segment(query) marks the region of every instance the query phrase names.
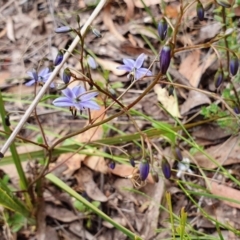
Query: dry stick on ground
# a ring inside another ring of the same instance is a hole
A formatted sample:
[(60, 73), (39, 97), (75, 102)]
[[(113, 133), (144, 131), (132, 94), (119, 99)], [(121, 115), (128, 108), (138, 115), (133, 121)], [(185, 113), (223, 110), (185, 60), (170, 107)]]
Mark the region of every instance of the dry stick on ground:
[[(4, 145), (1, 150), (1, 155), (4, 155), (7, 150), (16, 137), (19, 132), (22, 128), (25, 123), (36, 107), (38, 103), (41, 99), (49, 87), (55, 77), (59, 71), (79, 42), (79, 36), (76, 36), (74, 40), (64, 55), (64, 57), (62, 63), (55, 68), (51, 75), (37, 95), (16, 127)], [(81, 35), (83, 36), (92, 22), (104, 6), (107, 1), (108, 0), (101, 0), (87, 21), (84, 25), (81, 30)]]

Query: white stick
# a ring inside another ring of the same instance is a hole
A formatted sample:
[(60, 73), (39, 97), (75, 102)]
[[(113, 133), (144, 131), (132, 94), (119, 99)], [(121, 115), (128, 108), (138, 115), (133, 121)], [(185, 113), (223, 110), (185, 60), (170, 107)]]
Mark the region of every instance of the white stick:
[[(4, 155), (7, 150), (11, 144), (14, 140), (16, 136), (19, 132), (33, 111), (36, 107), (38, 103), (45, 93), (49, 87), (51, 83), (57, 74), (72, 52), (79, 42), (80, 39), (77, 35), (74, 40), (64, 55), (64, 57), (62, 63), (56, 67), (46, 82), (33, 101), (12, 133), (2, 148), (0, 153)], [(101, 0), (87, 21), (81, 29), (81, 35), (83, 36), (85, 33), (87, 29), (92, 22), (99, 13), (105, 4), (107, 0)]]

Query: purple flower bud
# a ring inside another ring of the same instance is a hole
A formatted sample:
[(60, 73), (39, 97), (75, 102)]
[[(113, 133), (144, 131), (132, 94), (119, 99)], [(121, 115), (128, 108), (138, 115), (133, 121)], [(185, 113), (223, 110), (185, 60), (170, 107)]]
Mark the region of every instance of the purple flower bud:
[(68, 84), (70, 82), (71, 76), (71, 71), (67, 68), (65, 69), (64, 69), (62, 77), (63, 82), (66, 84)]
[(226, 8), (230, 8), (231, 6), (231, 5), (228, 0), (216, 0), (219, 5)]
[(230, 62), (229, 66), (230, 70), (230, 73), (233, 75), (231, 76), (235, 76), (237, 74), (239, 67), (239, 61), (237, 57), (235, 57), (231, 59)]
[(114, 169), (116, 165), (117, 164), (113, 161), (109, 163), (109, 168)]
[(166, 37), (167, 35), (168, 25), (165, 19), (164, 18), (159, 22), (158, 27), (158, 33), (161, 41), (163, 41)]
[(68, 26), (61, 26), (63, 27), (59, 27), (55, 29), (55, 33), (67, 33), (72, 31), (72, 29)]
[(171, 168), (169, 163), (164, 157), (162, 160), (162, 171), (166, 179), (169, 179), (171, 176)]
[(175, 152), (176, 154), (177, 160), (182, 161), (183, 159), (181, 152), (181, 150), (177, 147), (175, 148)]
[(87, 58), (88, 65), (93, 69), (95, 69), (99, 66), (98, 65), (92, 56), (89, 55)]
[(164, 45), (162, 49), (160, 55), (160, 71), (162, 74), (166, 74), (167, 71), (170, 64), (171, 58), (171, 47), (168, 45)]
[(149, 172), (150, 168), (149, 164), (147, 160), (142, 160), (140, 163), (139, 168), (140, 178), (143, 182), (144, 181), (147, 179)]
[(156, 171), (152, 171), (151, 174), (153, 179), (156, 183), (159, 182), (159, 177), (157, 172)]
[(196, 9), (197, 13), (197, 14), (199, 21), (203, 21), (204, 19), (204, 10), (203, 6), (201, 2), (198, 2), (197, 7), (197, 11)]
[(224, 79), (224, 75), (222, 70), (218, 70), (215, 76), (215, 81), (214, 79), (215, 85), (215, 87), (218, 88), (222, 83)]
[(59, 50), (54, 62), (54, 66), (56, 66), (60, 64), (62, 62), (63, 58), (63, 51)]
[(234, 106), (233, 109), (236, 114), (240, 114), (240, 110), (238, 106)]
[(133, 166), (131, 167), (135, 167), (135, 163), (134, 159), (130, 158), (132, 159), (129, 160), (131, 165)]

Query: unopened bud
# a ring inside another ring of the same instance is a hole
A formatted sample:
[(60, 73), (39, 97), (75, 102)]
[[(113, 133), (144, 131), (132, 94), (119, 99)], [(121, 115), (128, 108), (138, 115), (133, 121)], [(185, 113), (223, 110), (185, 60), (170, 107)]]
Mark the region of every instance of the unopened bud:
[(63, 27), (59, 27), (55, 29), (55, 33), (67, 33), (73, 31), (71, 30), (73, 29), (68, 26), (61, 26)]
[(57, 66), (58, 65), (62, 62), (63, 58), (63, 51), (61, 50), (59, 50), (54, 62), (54, 66)]
[(131, 165), (133, 166), (131, 167), (135, 167), (135, 163), (134, 159), (130, 158), (132, 159), (129, 160)]
[(224, 79), (224, 75), (222, 69), (220, 70), (218, 70), (215, 76), (214, 83), (215, 81), (215, 87), (218, 88), (222, 83)]
[(110, 162), (109, 167), (109, 168), (114, 169), (116, 165), (116, 164), (114, 161)]
[(239, 59), (236, 57), (235, 57), (231, 59), (229, 65), (230, 73), (233, 75), (231, 76), (235, 76), (237, 74), (239, 67)]
[(167, 71), (169, 67), (171, 59), (171, 47), (168, 45), (164, 45), (162, 49), (160, 55), (160, 71), (162, 74), (166, 74)]
[(196, 8), (197, 14), (199, 21), (203, 21), (204, 19), (204, 10), (203, 6), (201, 2), (198, 2), (197, 5), (197, 10)]
[(98, 65), (95, 60), (92, 56), (88, 55), (87, 60), (88, 64), (92, 69), (96, 69), (98, 66)]
[(181, 150), (177, 147), (176, 146), (175, 151), (177, 160), (182, 161), (183, 157), (181, 153)]
[(164, 157), (162, 160), (162, 171), (166, 179), (169, 179), (171, 176), (171, 168), (169, 163)]
[(233, 109), (236, 114), (240, 114), (240, 110), (238, 106), (234, 106)]
[(158, 33), (161, 41), (163, 41), (166, 37), (167, 35), (168, 25), (165, 19), (164, 18), (159, 22), (158, 27)]
[(147, 179), (149, 172), (150, 168), (149, 164), (147, 160), (143, 160), (140, 162), (139, 169), (140, 178), (143, 182), (144, 181)]
[(64, 69), (62, 77), (63, 82), (66, 84), (68, 84), (70, 82), (71, 76), (71, 71), (67, 68), (65, 69)]

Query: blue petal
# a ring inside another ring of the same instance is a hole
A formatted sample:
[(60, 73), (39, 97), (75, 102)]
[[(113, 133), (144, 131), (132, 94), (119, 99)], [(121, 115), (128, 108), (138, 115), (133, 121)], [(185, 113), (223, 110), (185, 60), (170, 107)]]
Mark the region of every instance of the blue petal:
[(131, 70), (133, 69), (125, 65), (121, 65), (117, 67), (117, 69), (122, 70), (129, 72), (133, 71)]
[(77, 109), (81, 111), (82, 109), (83, 111), (83, 108), (81, 104), (79, 103), (74, 103), (74, 105), (73, 106)]
[(43, 78), (45, 78), (45, 75), (49, 73), (49, 68), (43, 68), (39, 73), (38, 75), (42, 77)]
[(69, 98), (65, 97), (60, 97), (56, 99), (52, 102), (53, 104), (54, 105), (60, 107), (70, 107), (74, 105), (73, 103)]
[(53, 84), (52, 82), (50, 85), (50, 88), (54, 88), (55, 86), (54, 82)]
[(43, 81), (46, 82), (51, 74), (53, 73), (51, 72), (48, 73), (43, 76)]
[(71, 99), (71, 100), (75, 98), (75, 97), (71, 89), (69, 88), (65, 88), (67, 89), (62, 90), (62, 92), (67, 98)]
[(135, 61), (131, 59), (123, 59), (123, 63), (131, 69), (133, 69), (135, 65)]
[(100, 107), (96, 102), (92, 101), (88, 101), (84, 102), (80, 102), (81, 106), (85, 108), (93, 109), (98, 110), (100, 109)]
[(72, 92), (74, 96), (74, 98), (77, 98), (78, 97), (85, 92), (86, 92), (85, 88), (81, 86), (76, 86), (72, 88)]
[(98, 95), (98, 92), (91, 92), (86, 94), (85, 94), (81, 97), (80, 98), (81, 101), (87, 101), (93, 98)]
[(24, 85), (28, 86), (31, 86), (35, 84), (37, 82), (33, 79), (31, 80)]
[(137, 70), (135, 74), (135, 76), (137, 80), (144, 76), (152, 76), (152, 72), (146, 68), (141, 68)]
[(32, 78), (30, 79), (35, 79), (33, 80), (38, 81), (38, 75), (35, 69), (34, 69), (31, 71), (27, 72), (27, 74)]
[(135, 62), (134, 67), (137, 69), (141, 68), (141, 66), (142, 66), (145, 59), (145, 54), (143, 53), (139, 55)]

